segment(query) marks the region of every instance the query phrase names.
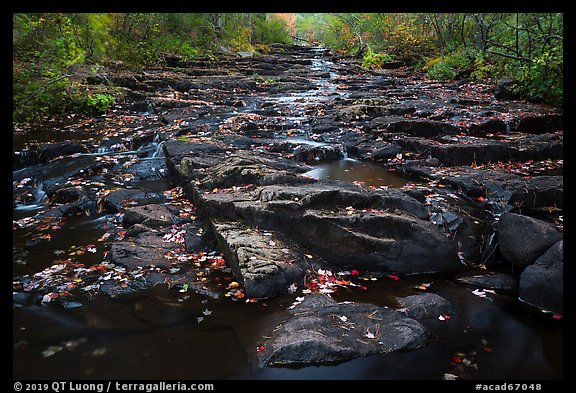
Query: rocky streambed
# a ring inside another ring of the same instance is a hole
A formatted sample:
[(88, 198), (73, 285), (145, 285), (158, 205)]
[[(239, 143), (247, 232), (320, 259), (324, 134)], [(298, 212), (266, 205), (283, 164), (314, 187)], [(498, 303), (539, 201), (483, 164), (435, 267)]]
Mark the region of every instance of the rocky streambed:
[(381, 71), (365, 71), (354, 61), (333, 56), (324, 48), (279, 46), (266, 56), (187, 61), (168, 59), (166, 66), (137, 73), (110, 71), (89, 79), (91, 83), (113, 84), (126, 92), (127, 100), (100, 118), (70, 118), (53, 128), (14, 131), (13, 178), (13, 342), (14, 376), (21, 378), (85, 378), (344, 379), (561, 379), (563, 375), (563, 131), (561, 110), (514, 100), (496, 100), (493, 87), (468, 81), (444, 82), (428, 80), (397, 63)]

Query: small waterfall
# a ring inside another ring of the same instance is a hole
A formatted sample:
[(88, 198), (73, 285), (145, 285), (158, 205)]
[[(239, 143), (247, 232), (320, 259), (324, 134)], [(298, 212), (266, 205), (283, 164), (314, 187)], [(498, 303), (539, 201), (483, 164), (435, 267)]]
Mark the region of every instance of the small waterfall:
[(340, 146), (340, 150), (342, 154), (342, 160), (350, 162), (358, 162), (358, 160), (350, 157), (345, 144), (341, 144)]
[(32, 205), (40, 205), (47, 199), (47, 195), (44, 189), (44, 185), (42, 181), (38, 181), (36, 184), (36, 187), (33, 194), (35, 199), (32, 203)]
[(41, 181), (37, 181), (34, 189), (33, 194), (34, 199), (28, 204), (22, 205), (15, 207), (15, 209), (20, 210), (32, 210), (40, 208), (47, 199), (48, 198), (47, 194), (44, 189), (44, 185)]
[(342, 153), (342, 157), (344, 160), (348, 160), (349, 158), (348, 152), (345, 144), (341, 144), (340, 147), (340, 149)]
[(147, 104), (146, 109), (144, 113), (146, 115), (155, 115), (156, 113), (154, 106), (152, 102), (153, 101), (147, 101)]
[[(156, 143), (156, 147), (151, 156), (153, 158), (155, 158), (164, 157), (163, 146), (163, 142), (154, 142)], [(156, 137), (155, 138), (156, 140)]]

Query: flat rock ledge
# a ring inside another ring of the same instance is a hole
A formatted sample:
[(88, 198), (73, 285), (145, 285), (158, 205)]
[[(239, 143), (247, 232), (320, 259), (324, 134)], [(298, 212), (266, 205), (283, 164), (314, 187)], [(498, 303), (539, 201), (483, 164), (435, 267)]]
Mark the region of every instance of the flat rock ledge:
[(236, 278), (240, 281), (244, 288), (246, 296), (250, 297), (263, 298), (271, 297), (287, 292), (289, 285), (302, 282), (304, 275), (304, 271), (299, 263), (304, 257), (276, 235), (266, 231), (262, 231), (233, 222), (220, 222), (212, 221), (211, 226), (217, 240), (224, 253), (226, 259)]

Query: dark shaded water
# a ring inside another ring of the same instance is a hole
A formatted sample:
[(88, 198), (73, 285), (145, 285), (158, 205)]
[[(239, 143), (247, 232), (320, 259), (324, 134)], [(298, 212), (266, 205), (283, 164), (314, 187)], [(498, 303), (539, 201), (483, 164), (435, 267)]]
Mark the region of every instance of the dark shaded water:
[[(70, 310), (58, 310), (51, 307), (35, 306), (14, 310), (13, 338), (14, 342), (14, 377), (22, 379), (46, 378), (145, 379), (440, 379), (447, 373), (455, 373), (452, 358), (457, 354), (472, 359), (477, 368), (468, 367), (460, 378), (521, 380), (563, 379), (562, 324), (541, 313), (536, 313), (506, 295), (490, 295), (486, 298), (479, 298), (466, 288), (440, 277), (413, 277), (395, 281), (385, 278), (366, 282), (367, 291), (350, 290), (333, 295), (339, 301), (356, 301), (396, 307), (395, 297), (418, 293), (416, 287), (426, 279), (432, 282), (428, 290), (447, 298), (460, 312), (447, 320), (430, 319), (423, 322), (437, 337), (430, 345), (416, 351), (366, 357), (336, 365), (298, 368), (258, 368), (252, 364), (256, 349), (263, 339), (287, 314), (285, 310), (296, 298), (296, 294), (250, 304), (229, 300), (209, 301), (196, 294), (183, 302), (178, 301), (182, 294), (164, 287), (157, 287), (141, 293), (114, 299), (100, 297), (81, 308)], [(46, 358), (46, 351), (55, 346), (65, 348)], [(207, 308), (213, 312), (200, 323), (196, 320)]]

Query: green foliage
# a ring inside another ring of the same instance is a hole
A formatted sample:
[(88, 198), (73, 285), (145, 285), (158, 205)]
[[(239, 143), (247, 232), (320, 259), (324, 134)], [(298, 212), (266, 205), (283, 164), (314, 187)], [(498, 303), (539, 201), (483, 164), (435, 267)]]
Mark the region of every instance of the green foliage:
[(458, 51), (451, 54), (432, 59), (427, 64), (422, 70), (425, 70), (428, 77), (432, 79), (445, 80), (449, 80), (456, 79), (457, 76), (465, 76), (465, 74), (470, 74), (475, 60), (468, 51)]
[(476, 81), (480, 81), (488, 79), (493, 77), (497, 73), (497, 68), (495, 64), (488, 61), (485, 56), (480, 52), (475, 58), (473, 64), (473, 70), (470, 74), (471, 80)]
[(256, 73), (255, 72), (252, 76), (255, 82), (259, 84), (267, 84), (265, 85), (273, 84), (277, 82), (274, 78), (269, 77), (265, 77), (260, 75)]
[(299, 31), (298, 35), (310, 40), (319, 42), (342, 54), (354, 54), (361, 46), (369, 50), (364, 59), (364, 67), (378, 67), (379, 60), (375, 57), (374, 53), (387, 53), (419, 70), (426, 72), (428, 77), (443, 80), (468, 77), (476, 81), (488, 81), (502, 77), (514, 79), (520, 97), (556, 105), (562, 105), (563, 79), (563, 13), (359, 13), (317, 14), (299, 14), (296, 21)]
[(285, 21), (270, 15), (260, 14), (259, 18), (253, 29), (254, 40), (261, 44), (279, 43), (292, 44), (292, 39), (286, 25)]
[(229, 13), (27, 13), (13, 14), (13, 118), (15, 122), (34, 121), (48, 115), (57, 115), (75, 111), (87, 111), (91, 113), (100, 113), (108, 109), (114, 102), (111, 95), (106, 92), (90, 92), (83, 87), (75, 73), (76, 69), (90, 63), (95, 66), (122, 64), (125, 68), (135, 69), (162, 64), (166, 55), (177, 55), (186, 60), (199, 57), (212, 57), (212, 51), (220, 45), (228, 46), (238, 50), (266, 50), (265, 44), (276, 42), (292, 42), (285, 21), (270, 14)]
[(528, 64), (513, 69), (509, 69), (509, 73), (516, 81), (514, 92), (520, 96), (526, 97), (534, 101), (559, 105), (563, 104), (563, 74), (558, 69), (562, 65), (561, 54), (545, 52)]
[(449, 58), (445, 57), (441, 57), (430, 60), (422, 70), (426, 70), (426, 74), (428, 78), (432, 79), (443, 80), (451, 80), (456, 78), (456, 72), (450, 64), (449, 62)]
[(104, 113), (114, 105), (115, 99), (111, 94), (101, 93), (96, 93), (86, 97), (83, 106), (85, 112), (92, 114), (100, 114)]
[(75, 68), (87, 64), (95, 65), (120, 64), (133, 69), (162, 64), (166, 55), (177, 55), (186, 60), (201, 57), (211, 57), (214, 50), (221, 45), (237, 50), (249, 50), (265, 53), (268, 44), (276, 42), (291, 43), (291, 34), (328, 46), (338, 53), (363, 56), (363, 67), (377, 68), (392, 57), (424, 71), (429, 78), (448, 79), (467, 77), (477, 81), (500, 77), (513, 78), (521, 97), (557, 105), (562, 105), (563, 83), (563, 13), (324, 13), (296, 14), (295, 20), (285, 14), (249, 13), (17, 13), (12, 15), (13, 27), (13, 117), (15, 121), (29, 121), (46, 115), (86, 110), (104, 110), (111, 105), (109, 99), (87, 92), (74, 77)]
[(394, 57), (387, 53), (377, 53), (369, 51), (364, 55), (363, 60), (362, 67), (369, 69), (380, 69), (384, 63), (394, 60)]

